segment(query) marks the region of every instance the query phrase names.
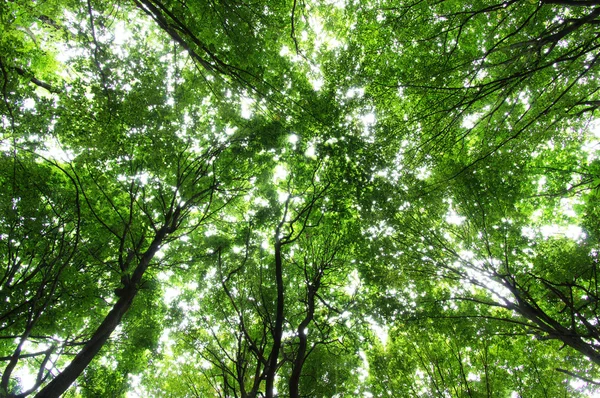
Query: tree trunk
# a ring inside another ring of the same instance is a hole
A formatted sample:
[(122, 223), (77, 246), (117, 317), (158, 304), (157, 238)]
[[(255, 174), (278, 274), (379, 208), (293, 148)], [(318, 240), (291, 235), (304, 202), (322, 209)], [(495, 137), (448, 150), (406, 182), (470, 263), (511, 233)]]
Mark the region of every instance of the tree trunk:
[[(275, 265), (276, 279), (277, 295), (275, 327), (272, 334), (273, 336), (273, 342), (272, 349), (269, 356), (268, 366), (268, 370), (266, 373), (266, 389), (265, 394), (266, 398), (273, 398), (274, 394), (274, 380), (277, 369), (277, 365), (279, 354), (281, 347), (281, 342), (283, 330), (284, 308), (284, 295), (283, 272), (281, 248), (282, 244), (278, 236), (276, 236), (275, 251)], [(279, 234), (279, 228), (276, 233)]]
[(99, 352), (130, 307), (138, 291), (138, 286), (151, 261), (160, 247), (169, 230), (167, 227), (161, 227), (157, 232), (149, 247), (143, 255), (131, 278), (131, 282), (122, 290), (121, 296), (114, 306), (94, 333), (92, 337), (64, 370), (40, 391), (34, 398), (59, 398), (79, 376)]
[(299, 325), (297, 331), (299, 342), (298, 350), (292, 366), (292, 372), (288, 384), (289, 388), (290, 398), (299, 398), (299, 384), (303, 366), (306, 358), (306, 356), (308, 337), (305, 330), (312, 321), (314, 314), (316, 288), (309, 285), (307, 297), (307, 313), (305, 317)]

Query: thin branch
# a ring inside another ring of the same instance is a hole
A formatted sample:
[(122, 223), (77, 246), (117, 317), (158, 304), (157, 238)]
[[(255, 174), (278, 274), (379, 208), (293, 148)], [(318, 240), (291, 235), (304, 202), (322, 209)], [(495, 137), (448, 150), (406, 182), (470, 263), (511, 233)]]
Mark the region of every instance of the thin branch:
[(11, 68), (20, 75), (24, 77), (29, 79), (31, 83), (43, 88), (52, 93), (61, 93), (61, 90), (47, 83), (36, 78), (32, 73), (28, 72), (21, 68), (16, 66)]
[(568, 370), (560, 368), (555, 368), (556, 371), (560, 372), (579, 379), (588, 383), (595, 385), (600, 386), (600, 382), (595, 381), (586, 377), (582, 376)]

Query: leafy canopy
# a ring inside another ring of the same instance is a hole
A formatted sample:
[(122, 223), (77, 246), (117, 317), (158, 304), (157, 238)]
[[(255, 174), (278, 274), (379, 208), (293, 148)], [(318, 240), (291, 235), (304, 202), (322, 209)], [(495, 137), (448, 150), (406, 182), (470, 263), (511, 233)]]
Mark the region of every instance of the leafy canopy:
[(600, 323), (598, 282), (600, 161), (598, 157), (598, 62), (600, 9), (596, 1), (354, 1), (127, 1), (16, 0), (0, 4), (0, 293), (0, 397), (94, 397), (101, 396), (212, 397), (470, 396), (506, 397), (593, 396), (600, 382)]

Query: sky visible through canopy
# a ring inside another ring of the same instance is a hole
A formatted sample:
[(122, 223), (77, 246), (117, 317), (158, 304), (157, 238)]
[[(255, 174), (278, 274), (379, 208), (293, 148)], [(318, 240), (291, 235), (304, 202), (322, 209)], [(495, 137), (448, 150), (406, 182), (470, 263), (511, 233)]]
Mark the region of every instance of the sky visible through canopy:
[(597, 271), (600, 242), (600, 66), (600, 7), (596, 1), (394, 1), (382, 0), (300, 1), (36, 1), (14, 0), (0, 6), (0, 397), (405, 397), (600, 397), (600, 296)]

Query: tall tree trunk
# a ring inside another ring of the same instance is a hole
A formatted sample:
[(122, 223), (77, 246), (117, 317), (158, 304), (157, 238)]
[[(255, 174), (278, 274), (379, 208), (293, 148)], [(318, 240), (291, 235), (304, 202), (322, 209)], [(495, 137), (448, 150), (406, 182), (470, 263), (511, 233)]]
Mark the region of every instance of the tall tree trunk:
[(160, 247), (163, 241), (171, 229), (164, 226), (157, 231), (155, 236), (149, 247), (143, 255), (138, 265), (132, 275), (130, 283), (122, 290), (120, 298), (113, 306), (111, 310), (89, 340), (64, 370), (38, 393), (35, 398), (59, 398), (79, 376), (99, 352), (115, 329), (120, 323), (122, 318), (128, 310), (138, 292), (138, 286), (151, 261)]
[(314, 317), (315, 297), (316, 291), (318, 287), (311, 286), (309, 284), (307, 298), (307, 313), (305, 317), (299, 325), (297, 331), (299, 342), (298, 350), (292, 366), (292, 372), (288, 383), (289, 387), (290, 398), (299, 398), (299, 384), (303, 366), (306, 358), (306, 356), (308, 337), (305, 331), (308, 326)]
[(281, 343), (283, 330), (284, 310), (284, 291), (283, 276), (282, 255), (281, 250), (282, 244), (278, 235), (279, 233), (279, 229), (278, 227), (275, 239), (275, 262), (276, 282), (277, 294), (276, 313), (275, 326), (272, 333), (273, 339), (272, 349), (269, 356), (268, 365), (268, 370), (266, 373), (266, 389), (265, 394), (266, 398), (273, 398), (274, 394), (274, 382)]

